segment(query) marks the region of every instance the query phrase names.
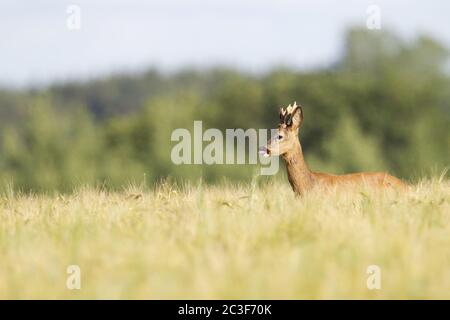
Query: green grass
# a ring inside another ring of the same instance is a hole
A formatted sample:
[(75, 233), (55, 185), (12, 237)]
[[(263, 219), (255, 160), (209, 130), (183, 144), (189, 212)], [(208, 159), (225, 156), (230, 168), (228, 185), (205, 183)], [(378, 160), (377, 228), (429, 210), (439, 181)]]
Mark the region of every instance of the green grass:
[[(290, 299), (317, 298), (389, 298), (450, 298), (450, 182), (434, 180), (415, 185), (410, 191), (402, 194), (364, 189), (347, 191), (337, 190), (326, 192), (317, 189), (303, 198), (296, 198), (285, 181), (258, 187), (229, 185), (220, 187), (192, 186), (178, 188), (165, 184), (152, 191), (130, 188), (122, 192), (110, 192), (86, 188), (65, 196), (7, 194), (0, 199), (0, 298), (59, 298), (68, 299), (91, 298), (212, 298)], [(81, 290), (68, 290), (66, 286), (68, 264), (81, 267)], [(369, 290), (366, 285), (368, 265), (378, 265), (381, 269), (381, 290)]]

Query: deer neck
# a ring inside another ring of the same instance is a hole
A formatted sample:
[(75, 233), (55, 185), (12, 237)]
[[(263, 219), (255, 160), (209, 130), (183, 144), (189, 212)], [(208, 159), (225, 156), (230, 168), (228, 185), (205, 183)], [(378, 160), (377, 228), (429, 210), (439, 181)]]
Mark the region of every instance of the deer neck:
[(288, 179), (294, 192), (299, 195), (303, 195), (306, 190), (311, 189), (314, 183), (314, 178), (305, 161), (304, 158), (301, 145), (299, 140), (297, 139), (295, 146), (288, 152), (283, 155), (283, 159), (285, 160), (287, 169)]

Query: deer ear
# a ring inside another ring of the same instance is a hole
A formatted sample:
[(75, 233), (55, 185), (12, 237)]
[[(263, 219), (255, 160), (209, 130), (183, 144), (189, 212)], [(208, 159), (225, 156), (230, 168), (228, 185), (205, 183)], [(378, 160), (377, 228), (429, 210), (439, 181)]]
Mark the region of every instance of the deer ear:
[(292, 115), (291, 122), (291, 127), (294, 131), (295, 130), (299, 129), (303, 121), (303, 111), (301, 106), (298, 106)]

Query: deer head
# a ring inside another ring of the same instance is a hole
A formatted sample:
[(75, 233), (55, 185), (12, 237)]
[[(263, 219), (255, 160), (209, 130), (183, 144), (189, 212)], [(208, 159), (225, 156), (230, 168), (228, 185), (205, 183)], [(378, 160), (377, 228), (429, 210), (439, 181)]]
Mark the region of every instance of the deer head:
[(294, 105), (287, 106), (286, 109), (280, 107), (280, 123), (277, 130), (277, 134), (267, 142), (267, 146), (260, 148), (260, 154), (266, 157), (272, 156), (283, 155), (297, 147), (299, 143), (298, 135), (299, 129), (303, 121), (303, 109), (294, 102)]

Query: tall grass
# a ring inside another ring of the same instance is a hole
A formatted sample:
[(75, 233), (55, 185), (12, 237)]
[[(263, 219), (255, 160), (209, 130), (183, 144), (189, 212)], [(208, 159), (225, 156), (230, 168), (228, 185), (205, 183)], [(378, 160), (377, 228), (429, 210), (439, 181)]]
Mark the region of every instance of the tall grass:
[[(153, 190), (131, 187), (121, 192), (110, 192), (99, 189), (82, 188), (70, 195), (24, 195), (5, 192), (0, 201), (0, 298), (61, 298), (68, 299), (91, 298), (276, 298), (374, 298), (450, 298), (450, 181), (436, 180), (418, 183), (408, 192), (402, 194), (367, 189), (314, 191), (302, 198), (296, 198), (285, 182), (258, 186), (253, 185), (191, 186), (176, 187), (170, 184), (160, 184)], [(66, 286), (68, 265), (78, 265), (81, 270), (81, 290), (69, 290)], [(369, 290), (366, 284), (368, 265), (378, 265), (381, 271), (381, 289)]]

